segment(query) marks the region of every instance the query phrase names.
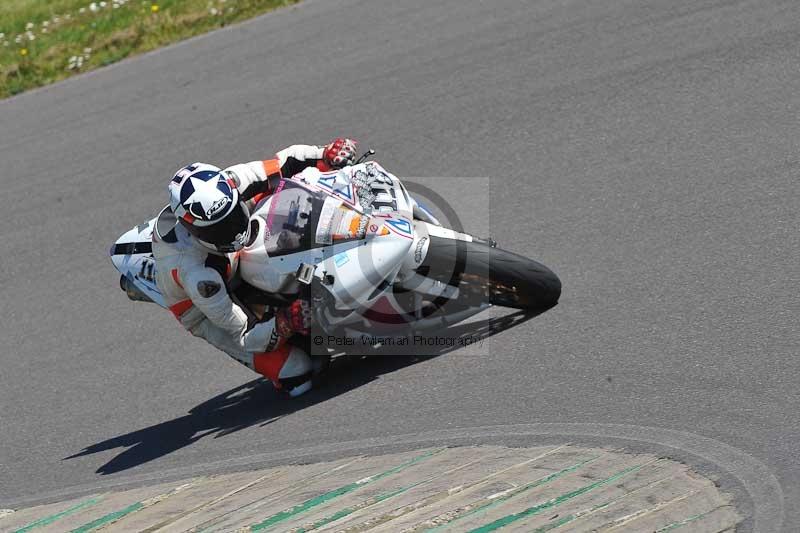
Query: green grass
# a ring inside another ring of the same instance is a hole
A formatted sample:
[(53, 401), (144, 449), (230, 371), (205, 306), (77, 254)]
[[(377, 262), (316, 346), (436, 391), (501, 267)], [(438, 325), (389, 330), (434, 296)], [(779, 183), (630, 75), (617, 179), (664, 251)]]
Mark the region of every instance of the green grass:
[(292, 4), (299, 0), (102, 0), (0, 0), (0, 99), (31, 88), (51, 83), (81, 72), (112, 63), (131, 55), (150, 50), (239, 21), (281, 6)]

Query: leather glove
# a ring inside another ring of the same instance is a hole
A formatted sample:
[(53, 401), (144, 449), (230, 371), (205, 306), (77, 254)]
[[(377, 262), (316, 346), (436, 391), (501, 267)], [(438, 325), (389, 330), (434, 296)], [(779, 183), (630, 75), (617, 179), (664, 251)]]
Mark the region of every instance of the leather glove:
[(288, 338), (295, 334), (308, 335), (313, 321), (313, 316), (311, 307), (309, 302), (305, 300), (299, 299), (293, 302), (288, 306), (279, 310), (276, 314), (276, 329), (279, 336)]
[(357, 148), (357, 141), (347, 138), (337, 138), (324, 147), (323, 156), (323, 161), (332, 168), (340, 168), (347, 165), (352, 164), (355, 160)]

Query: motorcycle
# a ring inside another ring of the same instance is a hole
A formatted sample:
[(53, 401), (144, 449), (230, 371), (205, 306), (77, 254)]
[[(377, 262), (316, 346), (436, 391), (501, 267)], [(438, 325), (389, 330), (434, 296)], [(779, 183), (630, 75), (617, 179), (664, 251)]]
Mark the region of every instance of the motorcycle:
[[(281, 307), (301, 296), (310, 300), (315, 331), (324, 339), (376, 338), (383, 334), (414, 334), (441, 329), (463, 321), (495, 305), (537, 313), (557, 304), (562, 284), (554, 272), (538, 262), (496, 247), (496, 242), (443, 227), (433, 214), (412, 196), (401, 181), (375, 161), (364, 161), (371, 151), (353, 165), (325, 173), (312, 167), (289, 179), (275, 179), (271, 185), (272, 194), (260, 200), (251, 213), (249, 239), (238, 253), (239, 275), (228, 291), (251, 310)], [(152, 257), (151, 239), (156, 217), (124, 233), (111, 248), (111, 260), (121, 275), (120, 285), (131, 300), (148, 301), (166, 307), (155, 280), (156, 264)], [(318, 349), (330, 351), (330, 346), (314, 342)]]

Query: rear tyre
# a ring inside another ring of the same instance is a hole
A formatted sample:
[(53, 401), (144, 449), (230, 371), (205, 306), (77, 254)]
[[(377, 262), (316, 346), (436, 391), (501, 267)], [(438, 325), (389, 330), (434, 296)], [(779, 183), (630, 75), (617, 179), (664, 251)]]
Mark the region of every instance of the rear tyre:
[(459, 287), (458, 303), (473, 305), (484, 302), (511, 308), (535, 311), (541, 311), (556, 305), (561, 293), (561, 283), (556, 274), (542, 264), (517, 254), (489, 246), (483, 243), (461, 241), (432, 236), (426, 258), (417, 270), (419, 274)]

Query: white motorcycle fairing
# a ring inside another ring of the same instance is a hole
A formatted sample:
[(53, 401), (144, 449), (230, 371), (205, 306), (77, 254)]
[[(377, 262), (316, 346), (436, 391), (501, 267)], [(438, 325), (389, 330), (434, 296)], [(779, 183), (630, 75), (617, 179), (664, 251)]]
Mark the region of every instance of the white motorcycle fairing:
[[(313, 319), (308, 337), (293, 339), (304, 343), (309, 355), (333, 356), (353, 353), (357, 348), (342, 350), (339, 346), (355, 346), (358, 338), (371, 355), (377, 347), (408, 346), (408, 342), (394, 344), (391, 339), (416, 340), (421, 333), (436, 331), (436, 335), (494, 305), (536, 314), (556, 306), (561, 294), (561, 281), (553, 271), (535, 260), (498, 248), (492, 239), (482, 240), (444, 227), (409, 194), (402, 182), (375, 162), (365, 162), (327, 173), (311, 167), (290, 179), (270, 178), (271, 194), (253, 206), (247, 243), (237, 254), (238, 270), (225, 289), (258, 319), (267, 318), (299, 298), (309, 301)], [(158, 266), (152, 256), (152, 239), (157, 217), (127, 231), (111, 248), (112, 263), (121, 274), (120, 285), (131, 299), (154, 302), (165, 308), (164, 300), (156, 282)]]
[[(313, 285), (315, 318), (321, 330), (355, 335), (400, 327), (417, 331), (446, 326), (465, 319), (489, 307), (487, 303), (426, 319), (421, 311), (423, 300), (458, 298), (458, 287), (420, 275), (416, 271), (426, 257), (432, 237), (472, 242), (471, 236), (413, 218), (420, 208), (400, 181), (372, 160), (331, 172), (309, 168), (291, 179), (280, 179), (274, 192), (254, 208), (251, 217), (251, 235), (244, 249), (239, 252), (239, 276), (248, 284), (266, 293), (292, 297), (305, 285)], [(120, 283), (131, 299), (151, 301), (165, 307), (155, 280), (156, 265), (151, 254), (151, 240), (156, 217), (124, 233), (111, 249), (112, 262), (122, 275)], [(412, 292), (416, 301), (412, 310), (398, 302), (393, 289)]]
[(333, 173), (321, 173), (315, 169), (308, 169), (293, 180), (282, 181), (273, 194), (256, 207), (251, 217), (253, 237), (240, 254), (240, 274), (245, 281), (269, 293), (296, 293), (299, 289), (298, 272), (303, 264), (332, 292), (338, 309), (362, 306), (375, 298), (375, 287), (386, 281), (391, 282), (403, 266), (415, 241), (415, 235), (410, 206), (402, 201), (387, 205), (391, 210), (373, 214), (358, 203), (360, 189), (349, 182), (355, 166)]
[(132, 300), (145, 301), (151, 301), (166, 309), (167, 307), (155, 280), (156, 265), (152, 253), (152, 236), (157, 219), (155, 217), (131, 229), (120, 237), (110, 249), (110, 254), (113, 265), (122, 275), (120, 279), (120, 286)]
[[(413, 219), (415, 203), (400, 181), (374, 161), (330, 172), (309, 168), (290, 180), (283, 180), (272, 195), (256, 206), (251, 217), (251, 239), (239, 255), (239, 271), (243, 280), (267, 293), (296, 294), (304, 284), (322, 287), (327, 294), (327, 305), (314, 305), (318, 321), (326, 331), (346, 326), (355, 334), (366, 328), (373, 332), (378, 327), (415, 324), (421, 326), (422, 315), (411, 313), (397, 302), (392, 289), (398, 287), (417, 292), (420, 306), (423, 298), (457, 297), (456, 289), (444, 283), (426, 279), (414, 272), (427, 255), (430, 232), (471, 241), (471, 237)], [(482, 311), (487, 305), (470, 310), (469, 315)], [(434, 326), (439, 327), (443, 324), (439, 319)]]

